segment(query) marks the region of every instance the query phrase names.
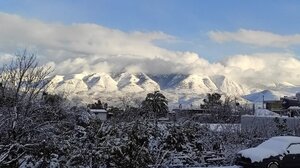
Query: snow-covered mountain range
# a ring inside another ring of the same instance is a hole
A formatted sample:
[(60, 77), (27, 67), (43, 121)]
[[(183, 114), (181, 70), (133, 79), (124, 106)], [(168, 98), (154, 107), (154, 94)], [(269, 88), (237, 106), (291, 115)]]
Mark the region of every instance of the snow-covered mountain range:
[(143, 73), (139, 73), (131, 74), (126, 72), (116, 75), (112, 75), (105, 73), (95, 73), (91, 74), (85, 73), (70, 75), (67, 76), (57, 75), (52, 78), (51, 86), (50, 89), (52, 90), (70, 92), (74, 93), (87, 92), (105, 92), (105, 93), (118, 91), (128, 93), (151, 92), (158, 90), (175, 90), (179, 92), (183, 92), (206, 93), (217, 92), (226, 93), (232, 95), (242, 95), (248, 92), (243, 87), (235, 82), (224, 76), (211, 76), (213, 77), (192, 74), (190, 75), (177, 74), (165, 75), (148, 75)]
[[(99, 99), (106, 101), (117, 101), (122, 99), (124, 102), (124, 97), (129, 97), (138, 101), (148, 93), (158, 90), (162, 91), (169, 99), (170, 102), (174, 104), (199, 104), (207, 93), (217, 92), (231, 96), (242, 97), (251, 101), (260, 101), (262, 93), (266, 97), (264, 98), (276, 99), (281, 96), (297, 92), (300, 88), (293, 85), (284, 83), (271, 85), (267, 88), (248, 88), (247, 85), (240, 84), (226, 76), (221, 75), (209, 76), (194, 74), (187, 75), (183, 74), (155, 75), (150, 75), (143, 73), (131, 73), (125, 72), (117, 74), (99, 73), (83, 73), (63, 76), (61, 75), (57, 75), (51, 78), (51, 84), (49, 88), (49, 92), (62, 93), (85, 102), (90, 102)], [(263, 90), (265, 89), (271, 89), (269, 90)]]

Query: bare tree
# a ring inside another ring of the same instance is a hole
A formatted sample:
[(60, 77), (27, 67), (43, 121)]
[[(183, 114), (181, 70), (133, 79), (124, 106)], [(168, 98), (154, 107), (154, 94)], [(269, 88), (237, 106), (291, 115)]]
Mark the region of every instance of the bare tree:
[(15, 59), (11, 61), (11, 63), (7, 65), (3, 65), (0, 73), (1, 93), (2, 98), (1, 105), (7, 112), (1, 116), (5, 116), (5, 121), (7, 122), (2, 122), (2, 124), (7, 124), (10, 134), (15, 138), (16, 127), (21, 125), (28, 116), (30, 111), (38, 106), (33, 106), (37, 101), (41, 99), (42, 94), (45, 90), (50, 81), (51, 80), (47, 80), (51, 72), (51, 67), (40, 66), (38, 65), (35, 54), (27, 52), (25, 49), (23, 52), (17, 53)]

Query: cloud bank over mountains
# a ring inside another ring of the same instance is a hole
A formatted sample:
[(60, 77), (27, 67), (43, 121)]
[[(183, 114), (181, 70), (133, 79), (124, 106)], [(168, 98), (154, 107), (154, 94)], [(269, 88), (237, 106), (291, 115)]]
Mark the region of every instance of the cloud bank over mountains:
[(265, 47), (270, 47), (285, 48), (294, 45), (299, 45), (300, 43), (300, 34), (287, 35), (283, 35), (275, 34), (270, 32), (253, 30), (244, 29), (240, 29), (236, 32), (216, 31), (210, 31), (209, 34), (210, 39), (220, 43), (229, 42), (234, 41), (232, 42), (236, 42), (248, 44), (256, 46)]
[[(237, 55), (231, 56), (219, 62), (211, 63), (197, 54), (189, 51), (183, 52), (169, 50), (159, 46), (156, 42), (176, 42), (176, 37), (158, 31), (154, 32), (126, 32), (116, 29), (112, 29), (95, 24), (83, 24), (79, 23), (68, 25), (57, 23), (48, 23), (37, 20), (29, 19), (14, 15), (4, 13), (0, 13), (0, 62), (6, 63), (12, 57), (10, 54), (15, 53), (17, 49), (21, 49), (28, 48), (36, 52), (41, 63), (46, 63), (53, 66), (58, 74), (69, 74), (85, 72), (104, 72), (109, 73), (126, 71), (131, 73), (142, 72), (152, 74), (168, 74), (173, 73), (214, 75), (219, 74), (228, 76), (238, 82), (246, 83), (250, 85), (275, 83), (288, 82), (298, 85), (300, 84), (300, 60), (292, 53), (262, 53), (246, 55)], [(265, 46), (286, 47), (300, 43), (300, 35), (284, 36), (278, 35), (271, 33), (241, 29), (237, 32), (233, 33), (227, 32), (210, 32), (208, 37), (218, 42), (235, 41), (252, 45)]]

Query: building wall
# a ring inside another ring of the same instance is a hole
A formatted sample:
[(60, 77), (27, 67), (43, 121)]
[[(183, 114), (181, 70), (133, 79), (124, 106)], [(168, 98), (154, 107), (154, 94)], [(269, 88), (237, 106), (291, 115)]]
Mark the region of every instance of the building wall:
[[(266, 116), (257, 116), (245, 115), (241, 117), (241, 130), (244, 131), (250, 132), (252, 131), (261, 132), (261, 133), (266, 135), (271, 134), (271, 132), (277, 129), (274, 120), (276, 117)], [(286, 119), (286, 124), (287, 122), (288, 129), (292, 131), (298, 135), (300, 135), (300, 118), (286, 117), (278, 117), (280, 122), (283, 122), (284, 119)]]
[(96, 119), (100, 119), (102, 121), (106, 121), (107, 120), (107, 116), (108, 114), (106, 110), (104, 109), (90, 109), (90, 112), (94, 114)]
[(107, 113), (96, 113), (95, 115), (97, 119), (101, 120), (102, 121), (106, 121), (107, 119)]
[(283, 109), (282, 104), (282, 102), (280, 101), (272, 101), (264, 103), (266, 104), (266, 109), (273, 111), (279, 111)]

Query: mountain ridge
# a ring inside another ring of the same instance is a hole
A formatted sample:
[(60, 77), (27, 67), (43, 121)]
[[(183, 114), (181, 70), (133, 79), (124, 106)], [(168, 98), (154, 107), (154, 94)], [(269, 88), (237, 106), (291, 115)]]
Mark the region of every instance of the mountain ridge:
[(231, 79), (230, 77), (222, 75), (215, 75), (211, 76), (196, 74), (174, 74), (154, 75), (142, 73), (131, 73), (125, 72), (117, 74), (111, 74), (102, 72), (96, 73), (87, 73), (83, 73), (68, 75), (57, 75), (51, 78), (51, 86), (49, 90), (56, 93), (62, 92), (79, 97), (83, 97), (85, 102), (96, 100), (103, 97), (113, 99), (113, 97), (122, 97), (125, 95), (129, 95), (132, 97), (144, 96), (148, 93), (158, 90), (170, 97), (170, 100), (178, 104), (182, 102), (188, 103), (199, 102), (200, 98), (204, 98), (206, 94), (216, 92), (230, 96), (247, 98), (254, 101), (261, 101), (259, 100), (260, 91), (268, 89), (275, 92), (276, 96), (270, 97), (274, 98), (278, 98), (278, 95), (290, 94), (292, 92), (300, 91), (300, 87), (287, 83), (274, 84), (271, 88), (255, 88), (249, 89), (248, 86), (237, 82)]

